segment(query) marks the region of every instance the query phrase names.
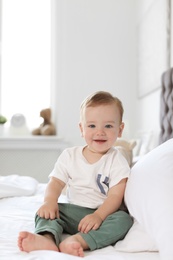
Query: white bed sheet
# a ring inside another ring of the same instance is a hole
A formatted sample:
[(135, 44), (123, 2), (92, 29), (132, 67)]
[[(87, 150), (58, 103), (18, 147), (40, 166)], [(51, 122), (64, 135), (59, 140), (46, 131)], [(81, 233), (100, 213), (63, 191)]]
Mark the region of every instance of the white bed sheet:
[[(42, 260), (46, 259), (57, 260), (78, 260), (80, 257), (71, 256), (66, 254), (43, 250), (30, 252), (31, 253), (21, 252), (18, 248), (17, 243), (18, 233), (23, 230), (26, 230), (32, 232), (34, 231), (34, 219), (35, 213), (38, 208), (41, 204), (43, 200), (43, 193), (45, 188), (45, 184), (38, 184), (38, 187), (34, 195), (30, 196), (25, 196), (5, 198), (0, 199), (0, 260), (4, 260), (8, 259), (11, 260), (15, 259), (18, 260), (22, 259), (29, 260), (35, 260), (39, 259)], [(85, 258), (89, 260), (95, 260), (99, 258), (101, 260), (159, 260), (159, 256), (158, 252), (140, 252), (136, 253), (122, 252), (117, 251), (115, 247), (111, 246), (98, 250), (85, 252)], [(62, 201), (65, 200), (65, 196), (61, 196)]]

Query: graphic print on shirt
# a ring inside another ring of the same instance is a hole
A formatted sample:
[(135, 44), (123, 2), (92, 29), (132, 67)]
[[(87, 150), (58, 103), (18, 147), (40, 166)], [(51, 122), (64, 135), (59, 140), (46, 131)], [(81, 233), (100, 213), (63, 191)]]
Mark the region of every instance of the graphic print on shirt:
[(105, 176), (101, 174), (98, 174), (97, 177), (97, 183), (100, 190), (102, 194), (106, 195), (107, 191), (109, 187), (109, 177)]

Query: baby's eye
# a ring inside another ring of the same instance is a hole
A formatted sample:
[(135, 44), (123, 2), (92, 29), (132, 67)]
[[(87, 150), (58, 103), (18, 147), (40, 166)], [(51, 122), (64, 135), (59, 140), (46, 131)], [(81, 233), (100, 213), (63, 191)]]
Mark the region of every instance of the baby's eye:
[(105, 125), (106, 128), (112, 128), (113, 126), (109, 124)]
[(87, 127), (91, 128), (95, 128), (95, 126), (96, 125), (92, 124)]

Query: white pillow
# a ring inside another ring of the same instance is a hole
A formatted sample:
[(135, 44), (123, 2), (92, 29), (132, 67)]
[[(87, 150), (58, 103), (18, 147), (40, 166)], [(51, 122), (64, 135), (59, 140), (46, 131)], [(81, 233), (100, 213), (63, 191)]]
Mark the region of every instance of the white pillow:
[(131, 252), (129, 253), (135, 252), (139, 252), (152, 251), (150, 252), (158, 251), (153, 240), (150, 236), (139, 223), (135, 220), (134, 219), (134, 223), (123, 240), (117, 242), (114, 247), (117, 251), (126, 252)]
[(131, 174), (127, 183), (125, 194), (125, 201), (130, 213), (145, 229), (151, 236), (154, 240), (159, 251), (162, 260), (173, 260), (173, 139), (170, 140), (157, 147), (147, 154), (134, 165), (131, 171)]
[(7, 175), (9, 176), (0, 176), (0, 198), (12, 197), (17, 196), (29, 196), (34, 194), (36, 190), (38, 183), (39, 182), (35, 179), (31, 177), (27, 176), (11, 175)]

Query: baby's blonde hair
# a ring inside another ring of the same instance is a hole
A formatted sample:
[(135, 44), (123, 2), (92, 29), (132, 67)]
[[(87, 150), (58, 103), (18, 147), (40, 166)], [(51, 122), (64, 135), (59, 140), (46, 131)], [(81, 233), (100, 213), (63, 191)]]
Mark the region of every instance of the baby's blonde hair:
[(80, 110), (80, 117), (82, 121), (83, 116), (83, 112), (85, 108), (89, 107), (93, 107), (101, 105), (115, 104), (119, 110), (120, 114), (120, 124), (122, 121), (124, 111), (122, 103), (118, 98), (113, 96), (113, 95), (108, 92), (104, 91), (99, 91), (92, 94), (85, 98), (83, 102), (81, 103)]

